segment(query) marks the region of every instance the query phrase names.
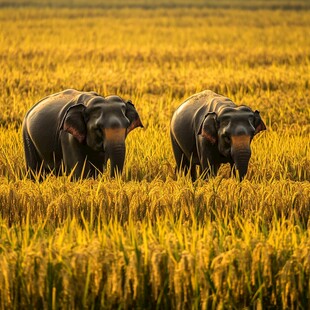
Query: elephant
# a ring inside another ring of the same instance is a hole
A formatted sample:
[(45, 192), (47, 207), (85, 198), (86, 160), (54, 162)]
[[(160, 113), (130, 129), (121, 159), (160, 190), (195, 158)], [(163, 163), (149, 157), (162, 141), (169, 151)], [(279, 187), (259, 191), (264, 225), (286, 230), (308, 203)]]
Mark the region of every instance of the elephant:
[(104, 172), (108, 159), (110, 159), (111, 167), (110, 177), (115, 177), (116, 173), (122, 173), (126, 153), (125, 139), (129, 132), (138, 127), (143, 127), (139, 115), (131, 101), (124, 101), (121, 97), (114, 95), (103, 97), (95, 92), (85, 92), (72, 89), (68, 89), (46, 97), (33, 106), (27, 113), (23, 121), (22, 130), (26, 163), (27, 169), (31, 171), (30, 177), (35, 179), (35, 174), (42, 175), (53, 171), (59, 175), (64, 173), (71, 174), (76, 179), (91, 177), (96, 177), (99, 172)]
[(229, 163), (234, 174), (238, 171), (240, 181), (244, 178), (248, 169), (248, 165), (251, 155), (251, 150), (250, 145), (253, 137), (261, 131), (266, 130), (266, 126), (260, 116), (259, 110), (254, 111), (249, 107), (245, 105), (238, 106), (230, 99), (224, 96), (218, 94), (210, 90), (204, 90), (188, 98), (177, 108), (172, 117), (170, 129), (170, 135), (174, 154), (178, 169), (190, 174), (193, 181), (197, 180), (197, 171), (196, 166), (200, 167), (201, 174), (203, 179), (216, 175), (221, 164)]

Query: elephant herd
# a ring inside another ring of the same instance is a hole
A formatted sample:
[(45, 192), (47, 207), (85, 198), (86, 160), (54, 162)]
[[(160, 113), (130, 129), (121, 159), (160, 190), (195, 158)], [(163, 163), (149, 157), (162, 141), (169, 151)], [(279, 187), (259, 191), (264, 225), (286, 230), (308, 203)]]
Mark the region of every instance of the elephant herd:
[[(111, 166), (111, 177), (123, 171), (126, 149), (125, 140), (129, 132), (138, 127), (143, 127), (138, 112), (131, 101), (126, 101), (115, 95), (104, 97), (94, 92), (83, 92), (72, 89), (68, 89), (44, 98), (34, 105), (27, 113), (24, 119), (22, 128), (26, 165), (32, 179), (37, 175), (44, 175), (53, 171), (58, 174), (69, 173), (76, 179), (90, 177), (95, 177), (104, 170), (109, 158)], [(258, 111), (253, 111), (245, 105), (238, 106), (229, 99), (209, 90), (205, 90), (190, 97), (177, 108), (172, 117), (170, 131), (172, 146), (178, 170), (190, 174), (193, 181), (197, 179), (196, 166), (200, 167), (201, 176), (206, 179), (211, 175), (215, 175), (222, 163), (229, 163), (233, 171), (237, 170), (241, 181), (246, 174), (251, 153), (250, 143), (255, 135), (266, 128), (260, 116)]]

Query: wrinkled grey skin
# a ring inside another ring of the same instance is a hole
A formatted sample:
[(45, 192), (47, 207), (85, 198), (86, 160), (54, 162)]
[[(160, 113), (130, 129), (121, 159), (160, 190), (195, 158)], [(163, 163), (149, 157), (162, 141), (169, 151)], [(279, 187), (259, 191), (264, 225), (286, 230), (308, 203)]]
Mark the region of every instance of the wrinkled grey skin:
[(228, 98), (217, 94), (209, 90), (207, 90), (196, 94), (187, 99), (175, 112), (172, 118), (170, 132), (173, 150), (178, 168), (180, 170), (190, 171), (192, 180), (196, 180), (196, 165), (200, 166), (200, 170), (204, 178), (216, 174), (219, 168), (222, 163), (230, 163), (231, 169), (235, 166), (239, 173), (240, 180), (242, 180), (247, 172), (249, 162), (251, 155), (251, 151), (250, 144), (254, 136), (259, 132), (266, 129), (266, 127), (260, 116), (258, 111), (253, 111), (247, 106), (238, 106)]
[(111, 162), (111, 177), (115, 176), (116, 171), (122, 173), (125, 157), (125, 138), (130, 131), (137, 127), (143, 127), (138, 114), (131, 101), (125, 101), (117, 96), (103, 97), (94, 92), (81, 92), (73, 89), (70, 89), (51, 95), (41, 100), (28, 111), (24, 119), (22, 130), (27, 168), (34, 173), (41, 172), (41, 175), (53, 171), (57, 174), (61, 174), (64, 169), (67, 174), (72, 173), (74, 178), (96, 177), (98, 173), (104, 171), (108, 158)]

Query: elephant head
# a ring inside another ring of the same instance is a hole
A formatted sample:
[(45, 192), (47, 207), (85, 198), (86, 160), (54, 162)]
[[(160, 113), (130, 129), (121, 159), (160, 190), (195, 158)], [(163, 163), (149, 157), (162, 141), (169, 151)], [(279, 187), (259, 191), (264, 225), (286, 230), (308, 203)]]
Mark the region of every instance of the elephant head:
[(261, 131), (266, 129), (266, 127), (260, 116), (259, 111), (253, 112), (248, 106), (239, 106), (233, 107), (229, 106), (222, 109), (218, 112), (211, 112), (206, 115), (201, 125), (200, 134), (210, 143), (217, 146), (219, 153), (225, 157), (232, 160), (239, 173), (240, 180), (242, 180), (247, 172), (249, 162), (251, 155), (251, 151), (250, 144), (254, 136)]
[(86, 145), (96, 152), (104, 152), (106, 159), (110, 158), (111, 166), (111, 177), (114, 177), (117, 171), (121, 173), (124, 165), (126, 148), (125, 145), (125, 139), (129, 132), (138, 127), (143, 127), (139, 116), (134, 106), (130, 100), (126, 102), (121, 98), (117, 96), (112, 96), (104, 97), (96, 96), (85, 104), (77, 102), (67, 110), (63, 120), (61, 128), (75, 137), (79, 143)]

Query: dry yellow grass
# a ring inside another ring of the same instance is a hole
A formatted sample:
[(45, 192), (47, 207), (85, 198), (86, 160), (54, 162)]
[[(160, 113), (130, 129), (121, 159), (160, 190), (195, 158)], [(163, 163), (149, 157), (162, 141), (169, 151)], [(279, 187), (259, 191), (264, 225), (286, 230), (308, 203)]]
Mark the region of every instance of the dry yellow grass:
[[(308, 309), (310, 296), (310, 139), (309, 73), (310, 69), (310, 11), (270, 10), (273, 6), (289, 8), (293, 3), (256, 1), (248, 11), (246, 2), (234, 1), (235, 9), (224, 9), (226, 2), (211, 3), (211, 8), (204, 8), (199, 1), (191, 8), (186, 1), (177, 1), (179, 6), (167, 8), (165, 0), (152, 6), (144, 0), (123, 9), (121, 0), (114, 2), (112, 8), (97, 0), (93, 2), (94, 8), (86, 8), (82, 0), (74, 1), (75, 8), (62, 7), (63, 2), (57, 1), (49, 8), (34, 0), (34, 8), (22, 0), (15, 0), (24, 7), (11, 8), (1, 5), (0, 14), (0, 218), (0, 305), (1, 309), (28, 308), (162, 309), (281, 308)], [(28, 180), (25, 168), (20, 126), (25, 113), (39, 98), (66, 88), (97, 91), (104, 95), (116, 93), (135, 103), (145, 127), (129, 134), (127, 141), (127, 153), (124, 175), (113, 180), (105, 173), (97, 179), (73, 182), (67, 177), (49, 176), (41, 183)], [(169, 139), (169, 124), (172, 113), (185, 97), (204, 89), (211, 89), (260, 111), (269, 129), (254, 139), (248, 177), (241, 183), (230, 177), (227, 165), (222, 167), (218, 176), (207, 182), (200, 180), (192, 184), (188, 177), (174, 174), (174, 161)], [(307, 7), (306, 1), (298, 1), (297, 6)], [(265, 10), (257, 10), (263, 3)]]

